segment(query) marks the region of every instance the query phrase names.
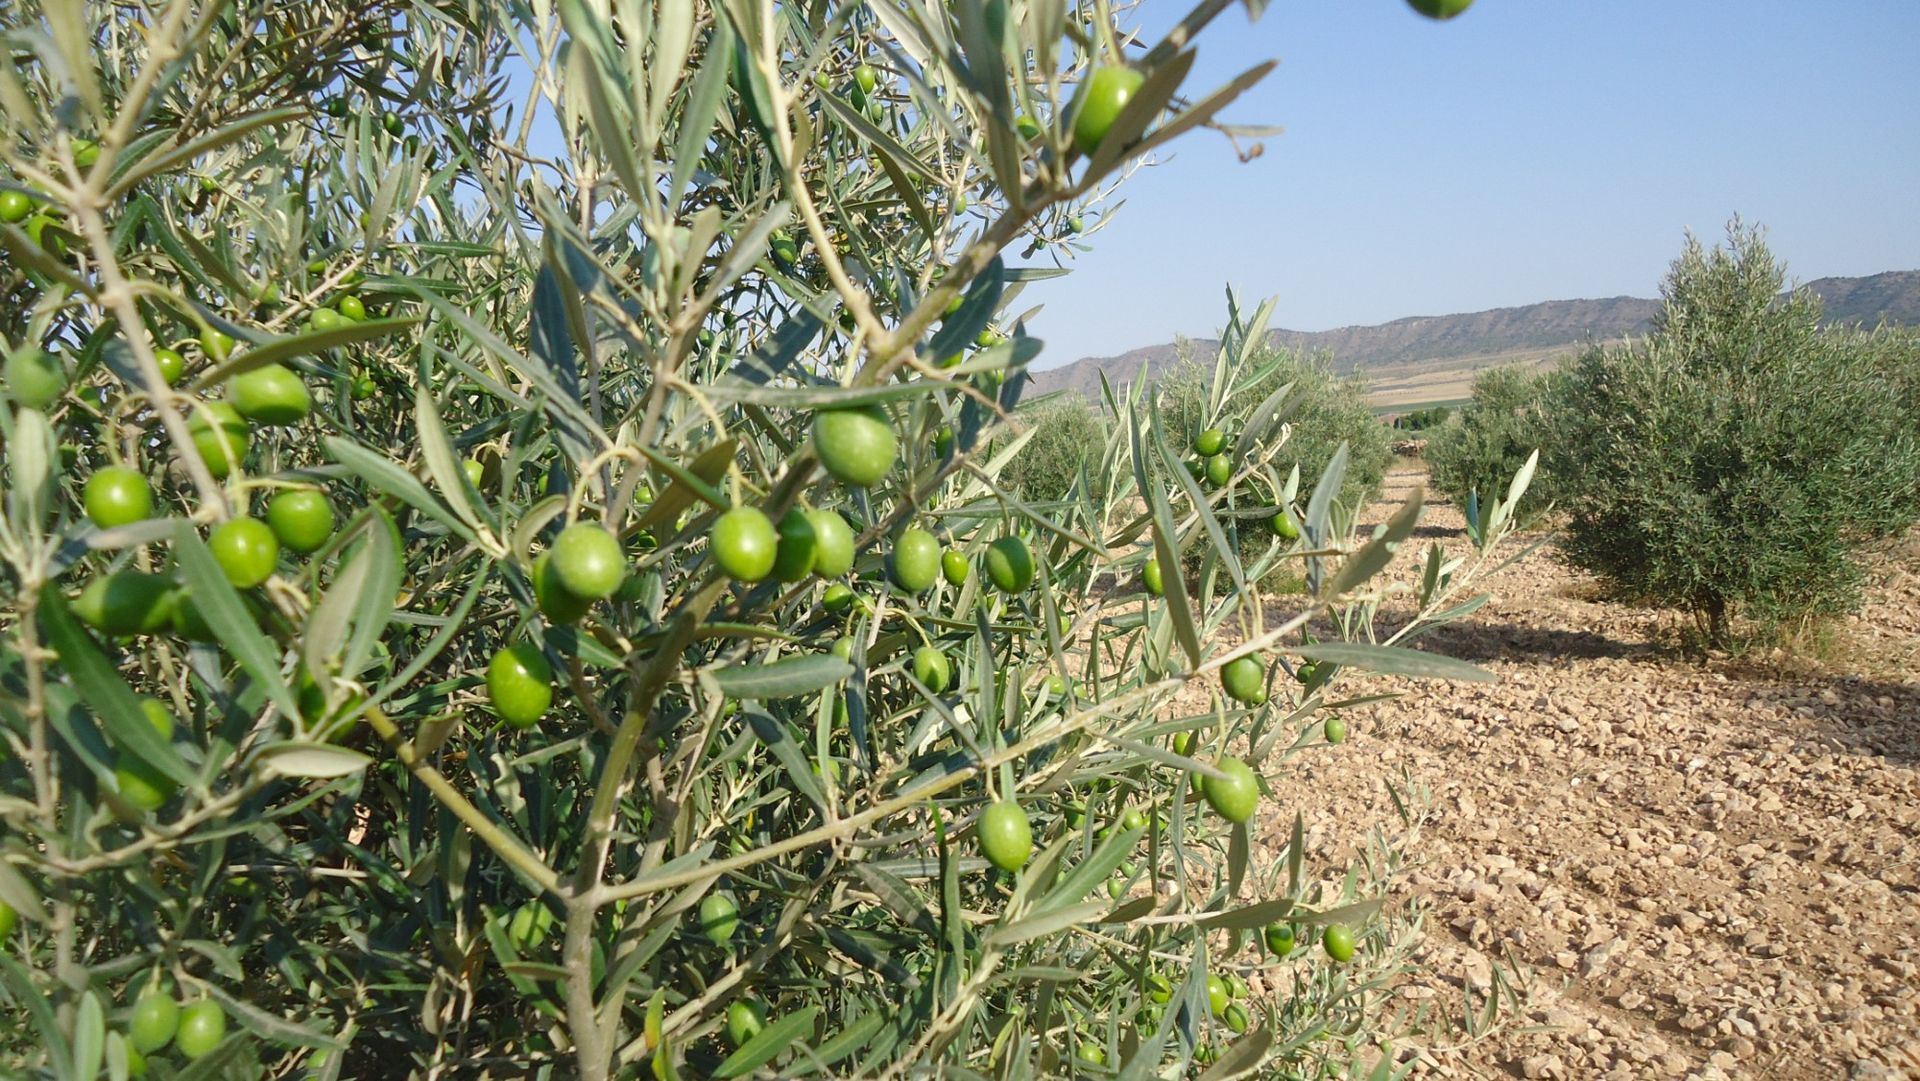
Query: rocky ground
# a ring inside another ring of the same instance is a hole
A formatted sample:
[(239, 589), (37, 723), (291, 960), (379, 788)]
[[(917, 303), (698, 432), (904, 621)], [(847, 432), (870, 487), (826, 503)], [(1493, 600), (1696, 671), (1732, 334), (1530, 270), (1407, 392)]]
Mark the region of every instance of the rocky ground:
[[(1495, 599), (1466, 621), (1423, 639), (1424, 648), (1475, 661), (1498, 675), (1498, 683), (1424, 685), (1405, 699), (1351, 711), (1349, 743), (1298, 756), (1279, 780), (1282, 805), (1303, 811), (1310, 837), (1355, 837), (1394, 820), (1385, 785), (1407, 778), (1431, 792), (1434, 815), (1418, 836), (1411, 887), (1430, 911), (1420, 957), (1434, 977), (1402, 988), (1408, 998), (1487, 987), (1496, 964), (1529, 972), (1530, 999), (1498, 1034), (1429, 1056), (1427, 1074), (1447, 1077), (1872, 1079), (1920, 1077), (1920, 543), (1910, 542), (1880, 562), (1867, 608), (1812, 660), (1806, 650), (1763, 657), (1689, 659), (1678, 650), (1674, 616), (1605, 600), (1590, 581), (1544, 550), (1484, 583)], [(1465, 552), (1461, 515), (1431, 494), (1420, 537)], [(1401, 461), (1375, 514), (1383, 516), (1426, 480), (1422, 467)], [(1354, 690), (1389, 687), (1378, 679), (1352, 681)]]

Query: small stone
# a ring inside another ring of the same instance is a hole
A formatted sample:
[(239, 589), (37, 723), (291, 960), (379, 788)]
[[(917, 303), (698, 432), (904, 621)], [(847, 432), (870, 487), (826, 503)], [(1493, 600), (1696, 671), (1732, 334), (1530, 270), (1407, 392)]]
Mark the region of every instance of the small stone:
[(1522, 1072), (1525, 1077), (1531, 1079), (1557, 1078), (1564, 1076), (1564, 1066), (1560, 1058), (1554, 1055), (1536, 1055), (1525, 1059), (1522, 1064)]
[(1476, 991), (1485, 991), (1491, 988), (1493, 981), (1493, 966), (1489, 957), (1480, 951), (1469, 948), (1464, 952), (1462, 974), (1467, 986)]

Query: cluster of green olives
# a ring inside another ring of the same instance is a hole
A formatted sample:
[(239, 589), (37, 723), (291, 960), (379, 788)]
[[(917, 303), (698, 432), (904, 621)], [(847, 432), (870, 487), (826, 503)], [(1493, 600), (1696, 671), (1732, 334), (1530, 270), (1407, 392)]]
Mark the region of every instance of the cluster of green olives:
[(227, 1021), (225, 1012), (217, 1001), (205, 998), (182, 1004), (164, 990), (150, 989), (141, 994), (132, 1005), (125, 1035), (129, 1075), (137, 1077), (146, 1075), (148, 1057), (158, 1055), (170, 1046), (183, 1058), (190, 1062), (204, 1058), (217, 1048), (226, 1037)]
[[(243, 515), (218, 523), (206, 536), (206, 546), (225, 579), (238, 590), (254, 590), (275, 573), (284, 552), (310, 554), (325, 548), (335, 532), (335, 510), (326, 493), (315, 486), (280, 486), (266, 501), (261, 518)], [(228, 381), (224, 399), (193, 403), (187, 429), (194, 448), (215, 478), (225, 478), (248, 456), (254, 425), (295, 425), (306, 417), (312, 402), (304, 381), (284, 366), (269, 364), (237, 373)], [(84, 624), (107, 636), (170, 634), (193, 642), (216, 639), (193, 597), (171, 567), (154, 570), (126, 568), (91, 575), (68, 602), (68, 610)], [(101, 532), (130, 527), (155, 517), (158, 504), (154, 482), (147, 471), (126, 460), (93, 468), (81, 483), (77, 502), (87, 521)], [(11, 353), (3, 367), (7, 395), (21, 409), (51, 412), (69, 393), (69, 375), (59, 356), (30, 346)], [(116, 753), (111, 803), (123, 817), (156, 811), (173, 796), (176, 781), (126, 748)], [(171, 710), (158, 699), (146, 698), (139, 705), (162, 741), (173, 740), (177, 726)], [(209, 329), (198, 344), (211, 364), (229, 359), (238, 344), (231, 336)], [(162, 347), (152, 351), (161, 375), (171, 385), (184, 376), (185, 360), (177, 351)]]

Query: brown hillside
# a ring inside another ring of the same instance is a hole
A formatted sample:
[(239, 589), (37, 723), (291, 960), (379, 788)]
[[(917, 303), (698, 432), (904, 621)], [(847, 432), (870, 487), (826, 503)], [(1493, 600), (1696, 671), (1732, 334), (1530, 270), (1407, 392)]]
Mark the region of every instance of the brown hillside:
[[(1631, 296), (1604, 299), (1564, 300), (1464, 314), (1410, 317), (1379, 325), (1310, 332), (1275, 330), (1269, 335), (1275, 343), (1295, 350), (1328, 352), (1338, 370), (1365, 375), (1373, 386), (1376, 405), (1387, 407), (1463, 397), (1475, 371), (1511, 362), (1550, 365), (1592, 341), (1608, 341), (1645, 332), (1660, 302)], [(1898, 271), (1857, 278), (1822, 278), (1804, 284), (1824, 299), (1829, 321), (1841, 323), (1920, 325), (1920, 271)], [(1088, 358), (1034, 374), (1037, 393), (1065, 390), (1097, 397), (1101, 371), (1117, 386), (1132, 382), (1144, 362), (1150, 375), (1159, 375), (1178, 360), (1178, 345), (1171, 342), (1139, 348), (1114, 357)], [(1207, 358), (1219, 345), (1212, 339), (1191, 339), (1192, 355)]]

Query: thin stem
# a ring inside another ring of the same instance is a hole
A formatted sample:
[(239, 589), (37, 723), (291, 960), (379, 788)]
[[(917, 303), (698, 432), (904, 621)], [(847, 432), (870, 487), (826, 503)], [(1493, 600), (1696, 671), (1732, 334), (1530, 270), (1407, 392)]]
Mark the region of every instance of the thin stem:
[(19, 623), (20, 652), (26, 668), (28, 691), (27, 715), (29, 723), (28, 769), (34, 780), (36, 810), (43, 836), (50, 846), (57, 846), (58, 824), (55, 817), (56, 793), (47, 733), (44, 661), (49, 657), (39, 644), (37, 621), (38, 581), (23, 582)]
[(568, 1028), (572, 1035), (580, 1077), (588, 1081), (605, 1081), (611, 1070), (610, 1029), (600, 1021), (595, 1002), (591, 954), (597, 927), (595, 898), (578, 894), (567, 902), (566, 925), (563, 952), (567, 973), (566, 988)]
[(134, 287), (121, 272), (102, 216), (94, 203), (77, 199), (72, 209), (94, 253), (102, 286), (94, 299), (114, 315), (133, 354), (143, 390), (165, 430), (202, 503), (217, 520), (226, 518), (228, 510), (225, 493), (196, 449), (189, 424), (173, 404), (173, 396), (159, 368), (134, 299)]
[(368, 705), (364, 717), (386, 743), (403, 766), (468, 827), (477, 837), (539, 890), (560, 893), (560, 877), (523, 843), (487, 816), (461, 793), (436, 769), (425, 761), (392, 721), (376, 706)]

